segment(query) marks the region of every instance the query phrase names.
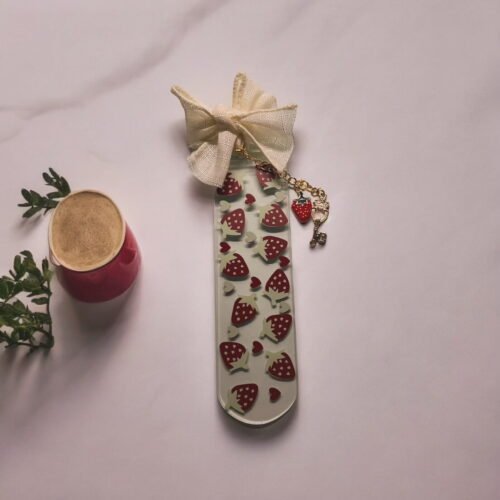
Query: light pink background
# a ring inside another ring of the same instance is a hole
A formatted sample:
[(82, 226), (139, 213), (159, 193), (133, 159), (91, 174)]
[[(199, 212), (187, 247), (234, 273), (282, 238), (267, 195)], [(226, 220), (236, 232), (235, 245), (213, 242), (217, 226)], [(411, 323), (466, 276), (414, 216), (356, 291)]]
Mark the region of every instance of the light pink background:
[[(126, 300), (94, 308), (72, 302), (56, 283), (53, 311), (57, 344), (49, 356), (0, 353), (0, 496), (1, 500), (180, 499), (498, 500), (500, 496), (500, 333), (499, 326), (500, 2), (443, 0), (222, 1), (99, 0), (4, 0), (0, 5), (0, 65), (1, 271), (6, 272), (15, 253), (29, 247), (39, 259), (46, 254), (47, 220), (22, 223), (17, 205), (21, 186), (42, 189), (41, 172), (51, 165), (68, 177), (75, 188), (95, 188), (108, 192), (120, 205), (142, 246), (145, 263), (139, 283)], [(293, 416), (261, 431), (244, 427), (225, 418), (216, 401), (214, 359), (211, 194), (191, 178), (186, 165), (182, 111), (168, 88), (179, 83), (210, 104), (228, 103), (233, 75), (242, 69), (285, 102), (298, 102), (297, 149), (290, 169), (327, 189), (333, 203), (327, 248), (313, 252), (308, 249), (309, 228), (293, 228), (300, 386), (300, 402)]]

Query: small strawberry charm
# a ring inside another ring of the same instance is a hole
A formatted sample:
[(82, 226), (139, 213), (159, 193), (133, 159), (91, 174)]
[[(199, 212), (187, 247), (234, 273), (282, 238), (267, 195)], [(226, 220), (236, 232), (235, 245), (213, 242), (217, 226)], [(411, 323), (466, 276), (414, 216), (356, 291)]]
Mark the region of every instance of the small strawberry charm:
[(228, 370), (232, 373), (238, 370), (243, 370), (247, 371), (248, 369), (247, 363), (248, 363), (249, 354), (246, 349), (243, 345), (237, 342), (222, 342), (219, 347), (219, 350), (224, 364)]
[(256, 248), (256, 252), (267, 262), (272, 262), (276, 260), (282, 253), (286, 251), (288, 243), (285, 239), (274, 236), (264, 236), (261, 241), (257, 244)]
[(270, 401), (274, 403), (275, 402), (279, 400), (281, 396), (281, 392), (277, 388), (273, 387), (272, 386), (269, 390)]
[(263, 351), (263, 346), (259, 341), (255, 341), (253, 342), (252, 353), (254, 355), (258, 355), (262, 353)]
[(301, 194), (298, 198), (293, 201), (291, 205), (292, 210), (296, 216), (297, 220), (302, 224), (306, 223), (311, 219), (312, 211), (312, 203), (311, 198), (305, 197)]
[(266, 296), (271, 302), (272, 307), (275, 307), (279, 301), (281, 301), (287, 298), (289, 294), (290, 290), (290, 284), (288, 279), (286, 275), (282, 269), (277, 269), (270, 277), (266, 283), (265, 288), (264, 296)]
[(220, 227), (222, 234), (223, 240), (229, 237), (234, 238), (238, 238), (243, 234), (245, 226), (245, 213), (243, 209), (239, 208), (228, 213), (223, 216), (220, 223)]
[(260, 221), (263, 226), (268, 229), (275, 230), (279, 230), (285, 228), (288, 223), (288, 219), (286, 215), (278, 203), (274, 203), (270, 205), (265, 206), (260, 209)]
[(280, 189), (280, 183), (277, 177), (274, 173), (264, 170), (260, 168), (256, 168), (256, 176), (259, 183), (261, 187), (264, 191), (270, 191)]
[(257, 304), (256, 303), (257, 299), (255, 295), (250, 296), (246, 296), (237, 298), (233, 306), (232, 314), (231, 319), (232, 324), (237, 327), (244, 325), (250, 322), (254, 319), (258, 312)]
[(228, 393), (228, 398), (225, 409), (227, 410), (232, 409), (240, 413), (244, 414), (252, 408), (257, 398), (259, 390), (257, 384), (251, 383), (234, 386)]
[(238, 253), (228, 253), (223, 255), (220, 259), (221, 265), (221, 271), (222, 275), (229, 279), (238, 280), (246, 278), (249, 274), (249, 269), (243, 257)]
[(256, 290), (261, 286), (261, 282), (259, 278), (255, 277), (252, 277), (250, 283), (250, 287), (252, 290)]
[(296, 375), (293, 363), (289, 355), (283, 351), (277, 352), (266, 352), (266, 356), (268, 359), (266, 366), (266, 370), (269, 375), (277, 380), (286, 381), (294, 380)]
[(276, 343), (280, 342), (285, 339), (289, 332), (291, 327), (292, 321), (292, 316), (286, 312), (282, 314), (272, 315), (265, 319), (263, 323), (263, 328), (260, 337), (262, 338), (266, 337), (270, 339)]
[(242, 186), (240, 182), (235, 178), (231, 172), (228, 172), (222, 186), (216, 190), (217, 195), (225, 197), (232, 198), (238, 196), (242, 191)]

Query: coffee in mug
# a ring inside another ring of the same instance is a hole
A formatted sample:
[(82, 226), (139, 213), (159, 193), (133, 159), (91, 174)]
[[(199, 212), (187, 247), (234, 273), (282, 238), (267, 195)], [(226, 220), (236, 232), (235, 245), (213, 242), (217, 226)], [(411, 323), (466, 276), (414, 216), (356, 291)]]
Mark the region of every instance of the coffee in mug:
[(49, 242), (51, 258), (57, 269), (63, 285), (74, 298), (87, 302), (99, 302), (112, 299), (127, 290), (135, 280), (140, 264), (140, 256), (137, 243), (116, 204), (106, 195), (97, 191), (85, 190), (72, 193), (60, 202), (53, 213), (49, 231)]

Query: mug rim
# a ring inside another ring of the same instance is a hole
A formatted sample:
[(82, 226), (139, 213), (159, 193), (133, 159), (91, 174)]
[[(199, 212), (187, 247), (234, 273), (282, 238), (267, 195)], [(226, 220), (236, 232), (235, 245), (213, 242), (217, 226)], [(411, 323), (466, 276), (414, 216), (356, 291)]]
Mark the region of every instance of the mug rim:
[[(67, 196), (60, 200), (53, 212), (50, 219), (48, 235), (49, 243), (50, 257), (52, 264), (58, 267), (62, 267), (69, 270), (82, 273), (95, 271), (105, 266), (115, 259), (123, 247), (126, 235), (126, 223), (122, 213), (118, 206), (110, 196), (101, 191), (93, 189), (82, 189), (73, 191)], [(58, 210), (69, 198), (84, 193), (93, 193), (101, 196), (107, 199), (114, 207), (118, 213), (121, 225), (121, 232), (120, 243), (115, 250), (108, 256), (90, 267), (88, 266), (75, 266), (70, 264), (57, 256), (54, 250), (53, 239), (53, 222)]]

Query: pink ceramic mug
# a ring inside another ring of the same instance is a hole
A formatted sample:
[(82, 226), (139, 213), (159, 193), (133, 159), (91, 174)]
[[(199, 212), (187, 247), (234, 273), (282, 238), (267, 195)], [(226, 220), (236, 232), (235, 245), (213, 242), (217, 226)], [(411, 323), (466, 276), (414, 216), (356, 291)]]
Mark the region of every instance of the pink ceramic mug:
[(49, 243), (51, 259), (56, 268), (58, 276), (63, 286), (74, 298), (86, 302), (103, 302), (114, 298), (125, 292), (134, 282), (139, 270), (141, 258), (137, 242), (116, 204), (105, 194), (91, 190), (72, 192), (59, 203), (54, 212), (49, 226)]

